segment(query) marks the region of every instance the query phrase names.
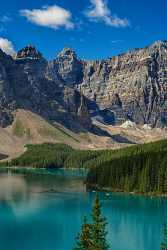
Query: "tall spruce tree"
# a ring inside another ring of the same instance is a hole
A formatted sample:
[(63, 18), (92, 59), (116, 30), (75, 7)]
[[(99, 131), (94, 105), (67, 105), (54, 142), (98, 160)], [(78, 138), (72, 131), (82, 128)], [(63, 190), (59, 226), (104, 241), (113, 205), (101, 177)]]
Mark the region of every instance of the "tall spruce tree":
[(90, 224), (88, 223), (86, 218), (84, 218), (84, 222), (81, 228), (81, 231), (77, 238), (76, 247), (75, 246), (74, 250), (109, 250), (109, 246), (107, 243), (106, 237), (107, 233), (106, 227), (107, 223), (105, 218), (102, 216), (101, 211), (101, 206), (100, 201), (98, 196), (96, 196), (92, 211), (92, 223)]
[(108, 246), (106, 238), (107, 232), (106, 227), (107, 223), (105, 218), (102, 216), (101, 211), (101, 204), (98, 195), (97, 195), (95, 199), (95, 200), (92, 211), (92, 225), (91, 229), (92, 237), (92, 241), (93, 249), (96, 250), (108, 250), (109, 248), (109, 244)]

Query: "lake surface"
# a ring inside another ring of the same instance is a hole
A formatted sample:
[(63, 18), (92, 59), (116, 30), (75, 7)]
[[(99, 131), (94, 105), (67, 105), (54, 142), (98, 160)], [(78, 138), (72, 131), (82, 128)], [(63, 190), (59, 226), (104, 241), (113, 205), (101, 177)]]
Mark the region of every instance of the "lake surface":
[[(80, 228), (83, 216), (91, 213), (90, 212), (95, 193), (87, 193), (83, 184), (84, 174), (82, 171), (70, 171), (58, 170), (54, 172), (43, 171), (37, 174), (31, 173), (22, 174), (4, 173), (0, 173), (0, 250), (72, 250), (74, 247), (75, 238)], [(112, 246), (112, 250), (158, 250), (161, 239), (162, 226), (167, 220), (167, 200), (159, 198), (152, 198), (119, 194), (110, 194), (109, 196), (105, 193), (99, 193), (103, 207), (103, 212), (108, 221), (108, 239)]]

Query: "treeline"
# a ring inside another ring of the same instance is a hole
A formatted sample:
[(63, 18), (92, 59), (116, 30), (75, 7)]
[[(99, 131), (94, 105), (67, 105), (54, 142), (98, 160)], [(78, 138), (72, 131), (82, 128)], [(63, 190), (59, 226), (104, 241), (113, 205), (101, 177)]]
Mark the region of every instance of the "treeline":
[(62, 144), (57, 144), (45, 143), (43, 144), (31, 145), (27, 145), (27, 150), (19, 157), (8, 162), (8, 166), (24, 166), (38, 168), (45, 168), (50, 167), (55, 168), (55, 167), (59, 168), (63, 166), (64, 162), (67, 157), (73, 150), (70, 146)]
[(88, 162), (89, 167), (90, 169), (87, 178), (87, 182), (88, 188), (107, 189), (118, 191), (136, 192), (145, 193), (167, 193), (167, 140), (161, 141), (147, 144), (134, 146), (118, 150), (112, 151), (106, 151), (100, 156)]
[(102, 153), (101, 151), (92, 151), (76, 150), (69, 146), (64, 144), (59, 144), (45, 143), (43, 144), (31, 145), (27, 145), (27, 150), (21, 156), (6, 163), (1, 163), (1, 165), (14, 166), (41, 168), (63, 168), (61, 167), (68, 168), (86, 168), (86, 163), (92, 159), (94, 159)]
[[(167, 193), (167, 140), (163, 140), (157, 142), (133, 146), (117, 150), (105, 150), (101, 151), (81, 150), (77, 150), (67, 145), (61, 144), (55, 144), (47, 143), (39, 145), (28, 145), (24, 154), (17, 158), (10, 161), (5, 165), (12, 166), (22, 166), (40, 168), (85, 168), (89, 169), (87, 180), (87, 187), (95, 189), (97, 188), (102, 189), (107, 188), (116, 191), (136, 192), (145, 193)], [(4, 165), (5, 163), (0, 163)]]

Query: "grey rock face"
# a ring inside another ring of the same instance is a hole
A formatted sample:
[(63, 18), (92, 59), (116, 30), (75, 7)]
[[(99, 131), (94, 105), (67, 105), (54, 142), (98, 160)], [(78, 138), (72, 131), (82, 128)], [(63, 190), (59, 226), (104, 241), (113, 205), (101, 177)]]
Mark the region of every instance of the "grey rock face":
[(18, 52), (16, 56), (16, 59), (35, 59), (37, 60), (42, 58), (42, 54), (33, 46), (31, 45), (29, 45), (19, 51)]
[(5, 127), (11, 123), (12, 121), (12, 117), (11, 112), (16, 108), (14, 99), (13, 98), (13, 86), (11, 86), (10, 81), (12, 73), (12, 72), (14, 69), (14, 63), (12, 58), (0, 50), (0, 125), (1, 127)]
[(8, 56), (0, 50), (0, 126), (6, 126), (11, 123), (13, 111), (18, 107), (28, 109), (41, 115), (52, 122), (57, 121), (62, 123), (69, 127), (78, 127), (81, 125), (88, 128), (92, 127), (90, 116), (94, 116), (106, 123), (111, 124), (119, 124), (128, 119), (140, 124), (150, 124), (157, 127), (167, 126), (167, 42), (159, 41), (146, 48), (133, 50), (126, 53), (106, 60), (96, 61), (83, 61), (79, 59), (73, 50), (66, 48), (52, 61), (48, 62), (36, 48), (30, 45), (19, 51), (15, 58)]
[[(35, 48), (31, 46), (28, 46), (18, 52), (15, 59), (13, 59), (1, 51), (0, 52), (0, 126), (6, 126), (10, 124), (12, 120), (12, 115), (16, 108), (22, 108), (30, 110), (39, 114), (49, 120), (54, 122), (55, 121), (59, 122), (73, 129), (78, 128), (81, 126), (87, 126), (87, 128), (91, 126), (91, 121), (89, 116), (87, 124), (82, 120), (82, 116), (78, 116), (78, 110), (81, 105), (81, 96), (78, 91), (65, 85), (54, 75), (54, 78), (50, 77), (49, 64)], [(85, 110), (87, 107), (85, 103)], [(89, 113), (87, 109), (87, 114)]]
[(82, 90), (85, 96), (95, 101), (99, 105), (100, 109), (109, 109), (115, 113), (115, 119), (116, 123), (120, 123), (126, 120), (127, 118), (141, 124), (148, 123), (154, 126), (166, 126), (167, 124), (166, 112), (167, 106), (167, 42), (158, 41), (149, 47), (142, 49), (134, 50), (122, 55), (114, 57), (105, 61), (86, 62), (84, 66), (84, 77), (82, 85)]
[(52, 73), (52, 78), (58, 79), (66, 85), (70, 85), (82, 92), (91, 102), (96, 104), (96, 110), (95, 115), (97, 115), (97, 105), (99, 109), (98, 115), (105, 114), (107, 109), (107, 113), (111, 112), (115, 124), (119, 124), (128, 119), (141, 124), (147, 123), (153, 126), (167, 126), (166, 111), (167, 95), (166, 91), (167, 85), (167, 42), (158, 41), (149, 47), (142, 49), (133, 50), (126, 53), (106, 60), (98, 61), (83, 61), (79, 60), (74, 52), (69, 49), (64, 49), (52, 63), (50, 70)]
[(59, 79), (69, 86), (70, 84), (71, 86), (73, 85), (81, 83), (83, 78), (83, 66), (82, 61), (79, 60), (76, 55), (74, 51), (69, 48), (65, 48), (59, 53), (58, 57), (54, 60), (53, 64), (53, 68)]

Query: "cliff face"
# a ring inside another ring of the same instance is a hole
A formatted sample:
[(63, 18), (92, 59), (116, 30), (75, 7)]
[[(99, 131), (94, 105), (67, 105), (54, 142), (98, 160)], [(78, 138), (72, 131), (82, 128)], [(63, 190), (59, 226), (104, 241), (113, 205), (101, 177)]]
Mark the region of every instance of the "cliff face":
[[(167, 42), (158, 41), (149, 47), (142, 49), (138, 49), (130, 51), (129, 52), (106, 60), (98, 61), (82, 61), (82, 67), (80, 65), (81, 61), (75, 57), (68, 56), (61, 58), (61, 64), (57, 64), (59, 73), (64, 72), (62, 64), (67, 66), (65, 68), (71, 69), (65, 73), (67, 79), (71, 79), (65, 81), (65, 84), (73, 83), (73, 87), (80, 89), (86, 97), (93, 102), (98, 105), (99, 109), (98, 115), (109, 113), (109, 117), (104, 117), (105, 120), (109, 120), (112, 123), (120, 124), (121, 123), (128, 119), (140, 124), (150, 124), (153, 126), (166, 126), (167, 124), (166, 112), (167, 104)], [(75, 77), (71, 77), (75, 71), (78, 74), (74, 73)], [(78, 81), (76, 75), (80, 77)], [(62, 74), (62, 79), (64, 75)], [(111, 116), (113, 117), (111, 121)]]
[(154, 126), (160, 126), (167, 125), (166, 115), (167, 101), (167, 42), (157, 42), (147, 48), (135, 50), (119, 56), (104, 61), (90, 62), (85, 63), (84, 77), (82, 85), (82, 89), (87, 97), (93, 100), (103, 109), (107, 108), (111, 110), (115, 113), (115, 121), (119, 123), (126, 119), (130, 119), (140, 124), (148, 123)]
[[(88, 118), (87, 123), (82, 124), (82, 118), (78, 114), (82, 101), (81, 94), (76, 90), (62, 83), (65, 83), (59, 77), (57, 73), (54, 73), (54, 77), (50, 75), (50, 65), (35, 48), (30, 45), (19, 51), (14, 59), (6, 55), (1, 50), (0, 59), (0, 124), (3, 128), (11, 123), (14, 111), (18, 108), (26, 109), (34, 112), (51, 121), (56, 121), (61, 123), (72, 129), (78, 129), (84, 125), (87, 129), (91, 127), (90, 117)], [(87, 105), (85, 100), (85, 109), (87, 109)]]
[(106, 60), (98, 61), (83, 61), (77, 58), (76, 53), (67, 47), (52, 61), (48, 62), (36, 48), (30, 45), (19, 51), (14, 59), (0, 51), (0, 126), (5, 127), (11, 123), (14, 111), (18, 108), (23, 108), (37, 113), (53, 122), (56, 121), (73, 128), (77, 129), (81, 126), (91, 129), (91, 117), (98, 117), (102, 121), (109, 124), (120, 124), (129, 119), (140, 124), (150, 124), (156, 127), (167, 126), (167, 42), (163, 42), (159, 41), (146, 48), (134, 50), (129, 52)]

